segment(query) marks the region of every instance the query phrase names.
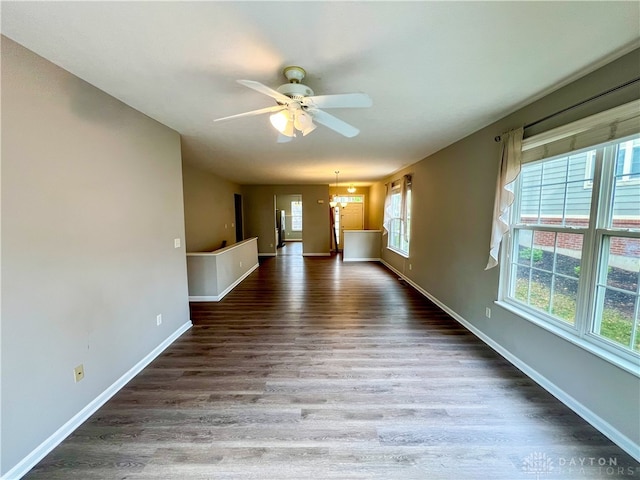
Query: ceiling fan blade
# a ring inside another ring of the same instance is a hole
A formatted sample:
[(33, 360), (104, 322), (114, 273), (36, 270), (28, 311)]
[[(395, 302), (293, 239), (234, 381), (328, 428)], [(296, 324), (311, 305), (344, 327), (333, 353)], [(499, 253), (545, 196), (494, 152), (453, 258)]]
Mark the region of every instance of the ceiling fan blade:
[(346, 137), (350, 138), (358, 135), (359, 131), (358, 129), (334, 116), (321, 110), (317, 110), (312, 113), (313, 118), (319, 123), (341, 134)]
[(261, 109), (251, 111), (230, 116), (214, 119), (214, 122), (223, 121), (242, 117), (259, 115), (265, 113), (281, 111), (281, 110), (286, 109), (286, 105), (275, 105), (277, 106), (268, 107)]
[(364, 108), (371, 107), (373, 104), (372, 100), (366, 93), (350, 93), (346, 94), (322, 95), (305, 97), (303, 101), (319, 108)]
[(269, 96), (273, 98), (278, 102), (286, 105), (292, 101), (292, 99), (269, 87), (258, 82), (249, 80), (237, 80), (237, 82), (247, 87)]

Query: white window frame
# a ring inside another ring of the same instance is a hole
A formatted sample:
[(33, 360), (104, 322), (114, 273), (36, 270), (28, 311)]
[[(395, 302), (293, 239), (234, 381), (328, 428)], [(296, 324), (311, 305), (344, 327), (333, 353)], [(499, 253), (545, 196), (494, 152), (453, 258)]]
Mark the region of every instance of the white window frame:
[(593, 186), (593, 181), (591, 177), (591, 172), (593, 171), (593, 167), (595, 162), (595, 153), (591, 149), (587, 153), (585, 173), (585, 178), (583, 186), (584, 189), (591, 189)]
[[(599, 322), (597, 318), (597, 282), (603, 278), (603, 267), (606, 276), (606, 260), (607, 252), (603, 251), (607, 243), (606, 237), (624, 237), (640, 239), (640, 229), (614, 228), (607, 224), (612, 216), (613, 187), (615, 180), (616, 145), (623, 142), (626, 138), (619, 138), (613, 141), (599, 144), (590, 149), (597, 148), (593, 183), (587, 186), (594, 189), (591, 201), (589, 227), (569, 227), (542, 225), (519, 225), (514, 223), (519, 217), (517, 198), (511, 213), (512, 230), (503, 238), (498, 303), (506, 309), (587, 350), (635, 375), (640, 376), (639, 362), (640, 354), (594, 333)], [(514, 244), (516, 231), (524, 229), (562, 233), (583, 233), (581, 264), (576, 307), (575, 321), (573, 325), (558, 319), (542, 311), (518, 301), (509, 295), (514, 286), (513, 270), (511, 262), (517, 248)], [(514, 191), (520, 195), (521, 176), (517, 181)], [(540, 160), (546, 162), (567, 154), (567, 153)], [(572, 150), (569, 154), (580, 153)]]

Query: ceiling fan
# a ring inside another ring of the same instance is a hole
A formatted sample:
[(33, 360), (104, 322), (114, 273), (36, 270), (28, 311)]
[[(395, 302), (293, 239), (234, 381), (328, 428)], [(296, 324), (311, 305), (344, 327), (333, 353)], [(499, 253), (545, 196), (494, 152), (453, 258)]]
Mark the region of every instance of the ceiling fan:
[(290, 142), (298, 130), (304, 137), (316, 128), (315, 122), (329, 128), (346, 137), (354, 137), (360, 132), (357, 128), (326, 112), (321, 109), (340, 108), (363, 108), (372, 106), (372, 99), (365, 93), (355, 93), (324, 95), (315, 95), (312, 89), (299, 82), (306, 76), (306, 71), (298, 66), (287, 66), (282, 72), (289, 82), (280, 86), (275, 90), (256, 81), (248, 80), (236, 80), (240, 84), (271, 97), (276, 101), (277, 105), (221, 118), (215, 119), (215, 122), (268, 113), (272, 113), (270, 120), (273, 126), (280, 132), (277, 142), (281, 143)]

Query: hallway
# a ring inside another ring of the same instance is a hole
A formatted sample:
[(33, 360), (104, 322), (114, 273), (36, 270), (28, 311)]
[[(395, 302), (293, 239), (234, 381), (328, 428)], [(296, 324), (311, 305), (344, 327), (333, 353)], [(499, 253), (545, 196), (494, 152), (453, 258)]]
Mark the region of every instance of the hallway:
[(277, 256), (302, 256), (303, 252), (303, 241), (286, 241), (283, 247), (277, 248)]

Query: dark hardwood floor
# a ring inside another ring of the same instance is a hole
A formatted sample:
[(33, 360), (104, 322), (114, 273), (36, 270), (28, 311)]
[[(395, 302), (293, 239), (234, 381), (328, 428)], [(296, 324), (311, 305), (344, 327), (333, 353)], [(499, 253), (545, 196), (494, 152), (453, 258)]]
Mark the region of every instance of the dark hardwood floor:
[(260, 267), (219, 303), (197, 303), (190, 305), (194, 327), (186, 333), (24, 477), (30, 479), (186, 479), (419, 479), (567, 479), (640, 478), (638, 463), (409, 286), (377, 263), (342, 263), (336, 258), (308, 258), (285, 256), (263, 260)]

